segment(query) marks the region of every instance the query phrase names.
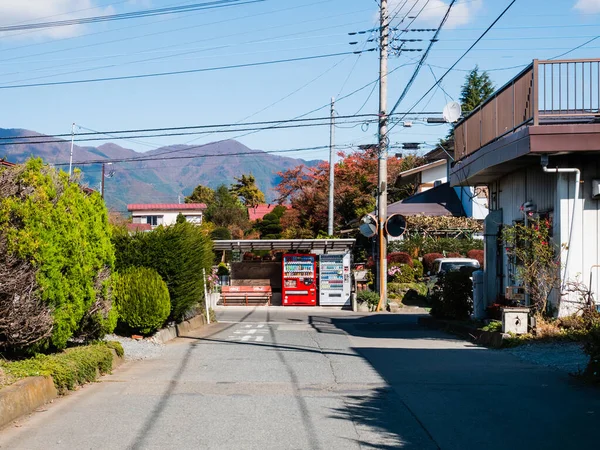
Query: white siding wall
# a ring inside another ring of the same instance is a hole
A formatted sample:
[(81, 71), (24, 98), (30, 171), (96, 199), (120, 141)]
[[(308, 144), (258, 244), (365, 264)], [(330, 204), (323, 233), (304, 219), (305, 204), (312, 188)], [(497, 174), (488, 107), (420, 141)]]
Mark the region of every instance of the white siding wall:
[(421, 175), (421, 182), (425, 184), (426, 183), (432, 183), (437, 180), (441, 180), (442, 184), (448, 181), (447, 172), (447, 168), (446, 163), (437, 167), (434, 167), (430, 169), (424, 170)]
[[(574, 204), (575, 175), (544, 173), (541, 166), (532, 166), (504, 177), (498, 181), (497, 187), (493, 193), (497, 195), (497, 207), (503, 209), (503, 223), (510, 226), (514, 221), (524, 219), (519, 207), (525, 202), (535, 203), (539, 212), (553, 211), (554, 240), (557, 245), (567, 248)], [(588, 285), (592, 266), (600, 263), (600, 200), (591, 199), (592, 179), (600, 179), (600, 164), (597, 158), (582, 159), (577, 166), (582, 172), (582, 181), (576, 213), (572, 239), (569, 248), (570, 253), (566, 280), (579, 280)], [(565, 296), (561, 304), (560, 315), (567, 315), (578, 308), (576, 295)], [(592, 290), (596, 301), (600, 303), (600, 269), (594, 269), (593, 273)], [(508, 263), (505, 251), (503, 251), (503, 290), (508, 284)], [(561, 255), (562, 274), (564, 274), (567, 253), (565, 249)]]
[[(146, 223), (145, 216), (159, 216), (159, 220), (158, 224), (167, 226), (175, 224), (179, 211), (174, 211), (156, 210), (154, 211), (136, 211), (132, 213), (133, 219), (133, 223)], [(202, 211), (180, 211), (185, 216), (192, 216), (189, 221), (193, 223), (200, 224), (202, 223)], [(160, 217), (162, 217), (162, 222), (160, 218)]]
[[(591, 199), (592, 179), (600, 179), (600, 173), (597, 158), (586, 160), (580, 166), (582, 183), (580, 185), (579, 199), (575, 203), (575, 174), (569, 174), (549, 175), (556, 177), (558, 193), (557, 200), (557, 212), (560, 211), (559, 241), (563, 250), (561, 257), (562, 273), (566, 275), (566, 282), (573, 281), (579, 281), (589, 288), (590, 272), (592, 272), (592, 283), (591, 287), (597, 302), (599, 301), (600, 285), (598, 279), (600, 275), (600, 269), (592, 269), (593, 265), (599, 264), (600, 244), (599, 240), (600, 220), (599, 201)], [(560, 314), (565, 315), (575, 312), (579, 307), (579, 297), (572, 293), (562, 297)], [(573, 207), (576, 207), (572, 237), (569, 246), (569, 237), (573, 215)]]

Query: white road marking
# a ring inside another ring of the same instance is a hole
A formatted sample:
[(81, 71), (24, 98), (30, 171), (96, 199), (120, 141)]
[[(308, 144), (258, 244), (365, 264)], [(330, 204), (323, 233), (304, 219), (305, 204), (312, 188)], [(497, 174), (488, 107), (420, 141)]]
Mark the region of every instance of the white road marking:
[(242, 337), (241, 340), (241, 341), (245, 342), (250, 340), (252, 336), (248, 335), (246, 335)]
[(250, 329), (252, 330), (247, 330), (247, 334), (254, 334), (258, 331), (255, 329)]
[(264, 324), (261, 324), (257, 325), (257, 328), (263, 328), (264, 326)]
[(264, 340), (264, 336), (257, 336), (255, 339), (256, 342), (263, 342)]

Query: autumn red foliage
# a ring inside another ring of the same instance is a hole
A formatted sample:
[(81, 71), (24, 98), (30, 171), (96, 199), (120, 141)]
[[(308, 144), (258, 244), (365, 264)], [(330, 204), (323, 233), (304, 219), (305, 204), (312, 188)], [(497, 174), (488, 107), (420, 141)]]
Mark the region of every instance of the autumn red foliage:
[(387, 259), (388, 263), (406, 264), (410, 266), (411, 267), (413, 267), (413, 260), (411, 256), (407, 253), (405, 252), (394, 252), (388, 254)]
[[(376, 147), (364, 150), (358, 150), (347, 154), (343, 152), (338, 153), (339, 161), (335, 166), (335, 188), (334, 213), (335, 228), (338, 229), (374, 210), (377, 184), (377, 172), (378, 158)], [(298, 212), (299, 229), (310, 230), (316, 235), (320, 231), (327, 231), (328, 212), (329, 162), (321, 162), (315, 167), (308, 167), (301, 165), (278, 174), (281, 178), (279, 185), (275, 188), (279, 195), (278, 201), (282, 203), (291, 203), (293, 209)], [(421, 160), (415, 157), (405, 158), (389, 157), (388, 162), (388, 181), (392, 187), (400, 172), (421, 164)], [(390, 201), (396, 201), (392, 194)]]
[(445, 257), (444, 256), (444, 255), (440, 253), (428, 253), (430, 254), (425, 254), (423, 257), (423, 261), (424, 271), (427, 272), (431, 271), (433, 263), (436, 259)]
[(482, 268), (483, 268), (484, 262), (484, 250), (480, 250), (474, 249), (475, 250), (471, 250), (467, 253), (467, 257), (472, 259), (476, 259), (479, 263)]

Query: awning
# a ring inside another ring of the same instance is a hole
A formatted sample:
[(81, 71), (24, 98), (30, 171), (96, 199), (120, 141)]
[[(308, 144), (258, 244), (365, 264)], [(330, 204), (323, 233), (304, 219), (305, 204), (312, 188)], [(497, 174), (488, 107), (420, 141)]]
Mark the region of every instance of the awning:
[(399, 202), (388, 205), (388, 214), (401, 214), (407, 216), (421, 215), (430, 216), (449, 216), (464, 217), (465, 213), (461, 201), (454, 188), (450, 187), (449, 183), (445, 183), (409, 197)]
[(249, 252), (255, 250), (277, 250), (293, 252), (296, 251), (316, 251), (325, 253), (332, 252), (344, 252), (352, 249), (356, 241), (355, 239), (283, 239), (281, 240), (215, 240), (213, 249), (217, 251), (238, 251)]

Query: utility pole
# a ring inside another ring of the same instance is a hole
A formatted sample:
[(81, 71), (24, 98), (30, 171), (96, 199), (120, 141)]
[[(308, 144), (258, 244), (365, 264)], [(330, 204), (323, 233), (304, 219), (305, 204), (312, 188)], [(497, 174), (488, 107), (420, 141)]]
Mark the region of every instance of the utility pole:
[(74, 139), (75, 127), (75, 123), (73, 123), (72, 126), (72, 132), (70, 149), (70, 153), (69, 172), (69, 178), (71, 177), (72, 169), (72, 159), (73, 155)]
[(103, 162), (102, 166), (101, 185), (101, 197), (104, 199), (105, 178), (105, 165)]
[(332, 236), (334, 232), (334, 196), (335, 176), (334, 172), (335, 154), (334, 146), (335, 136), (335, 100), (332, 96), (331, 103), (330, 132), (330, 146), (329, 169), (329, 205), (328, 228), (328, 235)]
[(389, 22), (388, 10), (388, 0), (380, 0), (380, 58), (379, 91), (379, 116), (378, 151), (379, 155), (378, 162), (378, 228), (379, 256), (379, 289), (380, 299), (376, 311), (380, 311), (387, 301), (387, 239), (385, 231), (385, 222), (387, 218), (387, 168), (388, 144), (387, 125), (388, 121), (387, 108), (387, 89)]

